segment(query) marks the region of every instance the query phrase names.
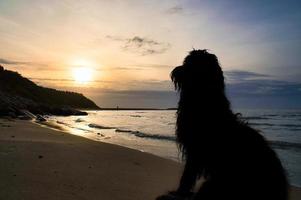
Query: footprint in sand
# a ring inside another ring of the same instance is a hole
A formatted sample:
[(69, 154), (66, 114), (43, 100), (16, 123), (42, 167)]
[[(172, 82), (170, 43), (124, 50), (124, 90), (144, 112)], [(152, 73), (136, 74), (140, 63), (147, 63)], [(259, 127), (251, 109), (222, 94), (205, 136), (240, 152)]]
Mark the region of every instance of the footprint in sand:
[(96, 134), (102, 137), (105, 137), (105, 135), (101, 133), (98, 133)]

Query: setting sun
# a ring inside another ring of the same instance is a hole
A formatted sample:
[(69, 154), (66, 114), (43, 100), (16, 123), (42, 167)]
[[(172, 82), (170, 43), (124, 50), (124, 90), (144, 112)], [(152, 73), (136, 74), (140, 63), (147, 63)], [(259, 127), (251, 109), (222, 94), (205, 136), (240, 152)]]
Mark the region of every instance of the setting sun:
[(73, 59), (72, 63), (71, 61), (72, 71), (72, 75), (75, 82), (82, 84), (92, 81), (93, 77), (93, 73), (94, 63), (87, 59), (83, 58), (76, 58), (78, 59)]
[(77, 67), (72, 70), (74, 80), (79, 83), (86, 83), (92, 81), (92, 70), (91, 68), (83, 67)]

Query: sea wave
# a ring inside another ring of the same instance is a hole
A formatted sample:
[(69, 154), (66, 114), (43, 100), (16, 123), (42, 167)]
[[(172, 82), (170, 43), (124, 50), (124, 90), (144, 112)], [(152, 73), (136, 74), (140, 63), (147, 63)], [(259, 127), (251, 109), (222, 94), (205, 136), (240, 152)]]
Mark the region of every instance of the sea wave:
[(276, 117), (281, 115), (275, 114), (265, 114), (262, 116), (271, 117)]
[(138, 117), (139, 118), (143, 116), (139, 115), (130, 115), (130, 117)]
[[(144, 133), (139, 131), (135, 131), (123, 129), (116, 129), (115, 132), (118, 132), (132, 134), (136, 136), (136, 137), (154, 139), (161, 140), (165, 140), (174, 142), (176, 141), (176, 137), (174, 136), (165, 135), (155, 134)], [(288, 149), (292, 150), (301, 151), (301, 143), (297, 143), (281, 141), (269, 141), (270, 144), (273, 148), (278, 149)]]
[(268, 117), (264, 117), (254, 116), (250, 116), (248, 117), (242, 117), (243, 119), (248, 120), (263, 120), (270, 119)]
[(58, 124), (67, 125), (65, 126), (70, 126), (70, 124), (57, 120), (56, 123)]
[(115, 127), (105, 126), (92, 123), (91, 123), (87, 125), (91, 128), (104, 129), (115, 129)]
[[(124, 129), (116, 129), (115, 132), (126, 133), (134, 135), (137, 137), (144, 138), (154, 139), (161, 140), (165, 140), (174, 142), (176, 141), (176, 137), (171, 135), (167, 135), (153, 134), (146, 133), (139, 131), (135, 131)], [(270, 144), (273, 148), (278, 149), (292, 149), (297, 151), (301, 151), (301, 143), (297, 143), (281, 141), (269, 141)]]
[(272, 114), (264, 114), (261, 116), (268, 117), (274, 117), (272, 118), (276, 117), (285, 118), (297, 117), (301, 117), (301, 113), (299, 112), (295, 112), (297, 113), (286, 113)]
[(86, 120), (79, 118), (74, 121), (77, 123), (86, 122), (84, 121)]
[(133, 131), (130, 130), (120, 129), (116, 129), (115, 132), (121, 132), (128, 133)]
[(286, 118), (297, 117), (301, 117), (301, 113), (293, 113), (291, 114), (283, 114), (280, 116)]
[(279, 124), (279, 126), (290, 128), (301, 128), (301, 124)]
[(254, 126), (261, 127), (263, 129), (283, 130), (296, 131), (300, 131), (301, 129), (301, 124), (278, 124), (266, 123), (250, 122), (249, 125)]
[(161, 140), (174, 141), (176, 140), (175, 136), (163, 135), (157, 134), (153, 134), (145, 133), (138, 131), (127, 130), (121, 129), (116, 129), (115, 132), (120, 132), (132, 134), (136, 136), (136, 137), (145, 138)]
[(284, 149), (284, 150), (288, 149), (292, 150), (291, 149), (298, 151), (301, 151), (301, 143), (297, 143), (282, 141), (269, 141), (269, 142), (273, 148), (280, 149)]
[(275, 124), (267, 123), (261, 123), (249, 122), (251, 123), (247, 123), (252, 126), (252, 125), (257, 126), (269, 126), (270, 127), (275, 126)]

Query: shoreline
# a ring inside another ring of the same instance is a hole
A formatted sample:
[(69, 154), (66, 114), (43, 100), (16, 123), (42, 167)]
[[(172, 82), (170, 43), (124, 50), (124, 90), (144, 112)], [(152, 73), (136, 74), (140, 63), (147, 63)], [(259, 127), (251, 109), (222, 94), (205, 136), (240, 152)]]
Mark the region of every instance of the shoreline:
[(86, 139), (94, 142), (103, 143), (111, 145), (113, 145), (127, 149), (137, 151), (142, 153), (147, 154), (158, 157), (164, 159), (169, 160), (176, 163), (181, 164), (181, 162), (177, 162), (176, 160), (170, 159), (166, 157), (160, 156), (153, 153), (137, 149), (126, 146), (121, 145), (113, 143), (107, 142), (104, 140), (95, 140), (91, 138), (87, 137), (86, 137), (79, 135), (74, 134), (63, 127), (58, 125), (59, 124), (52, 123), (47, 121), (45, 122), (41, 122), (29, 121), (32, 123), (39, 126), (39, 127), (49, 129), (55, 131), (63, 132), (71, 135), (74, 136)]
[[(47, 128), (56, 131), (62, 131), (66, 133), (80, 137), (93, 141), (110, 144), (120, 146), (124, 148), (125, 148), (138, 151), (144, 153), (159, 157), (165, 159), (181, 164), (181, 162), (171, 158), (165, 157), (158, 155), (155, 154), (150, 152), (144, 151), (137, 149), (126, 146), (123, 146), (118, 144), (107, 142), (104, 140), (100, 141), (98, 140), (94, 140), (88, 137), (80, 136), (81, 135), (76, 135), (72, 133), (66, 129), (65, 129), (57, 124), (52, 123), (45, 121), (47, 122), (40, 122), (30, 121), (33, 123), (38, 125), (43, 128)], [(290, 184), (292, 187), (299, 188), (301, 189), (301, 185)]]
[[(178, 182), (182, 166), (178, 163), (174, 161), (151, 154), (114, 144), (91, 140), (83, 137), (60, 131), (38, 124), (27, 121), (15, 120), (11, 121), (0, 119), (0, 157), (3, 163), (0, 167), (0, 199), (47, 199), (126, 199), (153, 199), (157, 196), (170, 190), (175, 189)], [(292, 186), (291, 200), (298, 200), (301, 196), (301, 189), (296, 187)]]
[[(70, 134), (83, 137), (93, 141), (102, 142), (117, 145), (128, 148), (147, 153), (180, 163), (182, 162), (178, 153), (172, 154), (165, 154), (166, 150), (172, 152), (177, 152), (177, 147), (173, 140), (167, 140), (168, 143), (173, 143), (166, 146), (162, 146), (162, 144), (158, 144), (157, 141), (162, 141), (155, 134), (150, 137), (155, 137), (155, 140), (144, 141), (145, 138), (149, 139), (149, 137), (144, 137), (145, 133), (138, 131), (134, 129), (120, 128), (117, 126), (105, 126), (92, 123), (87, 123), (83, 126), (81, 126), (81, 122), (88, 122), (84, 120), (77, 122), (73, 125), (67, 121), (65, 124), (64, 120), (55, 118), (47, 118), (47, 121), (35, 121), (33, 122), (43, 127), (48, 128), (55, 130), (63, 131)], [(140, 142), (133, 142), (135, 140), (130, 138), (131, 136), (136, 138), (134, 139)], [(127, 135), (120, 137), (118, 135), (119, 133)], [(71, 121), (76, 121), (81, 118), (74, 119)]]
[[(141, 132), (134, 127), (128, 128), (123, 128), (124, 124), (119, 127), (118, 125), (108, 125), (105, 123), (100, 123), (100, 126), (97, 122), (94, 124), (92, 123), (88, 124), (89, 120), (85, 119), (78, 118), (74, 118), (64, 121), (63, 117), (62, 119), (52, 118), (54, 119), (49, 118), (46, 122), (35, 122), (43, 127), (50, 128), (55, 130), (60, 129), (68, 133), (86, 138), (95, 141), (108, 143), (117, 145), (147, 153), (167, 159), (182, 163), (180, 153), (173, 153), (178, 151), (176, 145), (162, 144), (160, 143), (167, 140), (163, 140), (156, 138), (152, 137), (147, 142), (148, 137), (144, 140), (140, 140), (146, 138), (139, 135), (134, 139), (139, 141), (134, 143), (130, 137), (132, 136), (136, 136), (135, 132)], [(272, 148), (278, 151), (279, 157), (281, 156), (282, 162), (286, 163), (285, 156), (281, 151), (286, 148), (291, 146), (288, 146), (296, 143), (288, 143), (281, 141), (277, 141), (270, 140), (269, 142)], [(300, 181), (294, 177), (289, 177), (292, 186), (301, 187)], [(118, 135), (119, 130), (125, 130), (125, 134), (120, 138)], [(142, 130), (141, 133), (144, 135), (151, 132), (149, 132)], [(286, 168), (287, 170), (291, 170), (296, 173), (296, 168), (290, 169)], [(86, 122), (86, 124), (76, 123), (71, 122)], [(176, 141), (172, 140), (173, 144)], [(297, 147), (299, 149), (299, 143)], [(126, 135), (126, 139), (124, 135)], [(294, 167), (298, 167), (297, 165)]]

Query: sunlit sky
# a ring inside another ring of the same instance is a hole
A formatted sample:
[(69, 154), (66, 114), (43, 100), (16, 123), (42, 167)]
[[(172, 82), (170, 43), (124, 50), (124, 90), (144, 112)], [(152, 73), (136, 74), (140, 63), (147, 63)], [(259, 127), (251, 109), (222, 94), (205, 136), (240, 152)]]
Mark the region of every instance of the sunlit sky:
[[(175, 102), (169, 94), (172, 89), (169, 79), (169, 74), (173, 67), (180, 65), (183, 59), (192, 48), (208, 49), (217, 55), (224, 70), (228, 76), (229, 83), (233, 83), (234, 92), (243, 90), (241, 82), (250, 80), (254, 86), (253, 94), (269, 92), (273, 94), (280, 89), (284, 91), (291, 90), (297, 97), (301, 92), (301, 68), (300, 64), (301, 46), (301, 2), (290, 0), (286, 1), (274, 0), (235, 1), (213, 0), (150, 0), (47, 0), (0, 0), (0, 64), (8, 69), (17, 71), (40, 85), (61, 89), (81, 92), (94, 100), (98, 105), (106, 107), (118, 106), (133, 107), (164, 107), (173, 106)], [(265, 86), (257, 85), (263, 80)]]

